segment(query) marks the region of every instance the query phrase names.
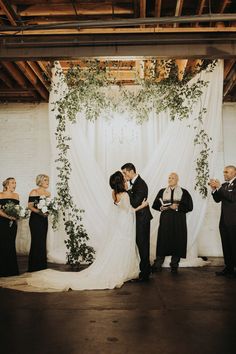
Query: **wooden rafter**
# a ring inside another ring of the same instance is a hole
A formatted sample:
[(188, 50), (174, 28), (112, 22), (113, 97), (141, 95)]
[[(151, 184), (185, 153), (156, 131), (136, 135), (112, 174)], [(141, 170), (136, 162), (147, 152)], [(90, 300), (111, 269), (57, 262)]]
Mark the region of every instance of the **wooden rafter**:
[(80, 16), (85, 15), (89, 16), (94, 15), (98, 16), (99, 15), (110, 15), (114, 14), (118, 15), (133, 14), (133, 7), (128, 8), (127, 6), (121, 6), (117, 4), (112, 5), (112, 1), (108, 3), (96, 2), (98, 3), (77, 4), (79, 3), (75, 4), (75, 9), (72, 7), (71, 3), (53, 4), (48, 3), (40, 4), (40, 3), (33, 5), (28, 6), (20, 11), (19, 12), (20, 16), (47, 16), (50, 12), (50, 16), (67, 15), (75, 15), (75, 10), (76, 8), (76, 13)]
[(224, 80), (225, 80), (233, 67), (236, 61), (235, 59), (231, 59), (226, 61), (224, 61)]
[(181, 81), (182, 81), (185, 71), (188, 61), (187, 59), (176, 59), (175, 62), (177, 66), (178, 70), (178, 80)]
[[(204, 8), (206, 3), (206, 0), (199, 0), (198, 6), (197, 8), (196, 15), (202, 15), (203, 13)], [(199, 25), (199, 22), (197, 22), (193, 25), (196, 27), (200, 26)]]
[(224, 13), (225, 9), (226, 9), (227, 5), (231, 4), (231, 1), (229, 0), (223, 0), (219, 6), (219, 11), (217, 12), (222, 13)]
[(229, 76), (228, 81), (224, 87), (224, 88), (223, 92), (224, 90), (223, 96), (225, 97), (236, 84), (236, 72), (232, 70)]
[[(146, 0), (140, 0), (140, 18), (146, 18)], [(139, 27), (143, 28), (146, 26), (142, 25)]]
[(9, 73), (11, 76), (19, 85), (20, 86), (24, 88), (27, 88), (27, 82), (24, 76), (18, 68), (11, 62), (4, 62), (3, 60), (2, 64)]
[[(183, 4), (184, 0), (176, 0), (175, 16), (177, 17), (181, 16), (182, 12)], [(174, 23), (173, 26), (174, 27), (178, 27), (178, 24)]]
[[(160, 16), (161, 18), (161, 10), (162, 0), (156, 0), (155, 3), (155, 17), (159, 18)], [(159, 27), (159, 24), (157, 24), (156, 27)]]
[(0, 7), (5, 15), (6, 15), (9, 21), (13, 26), (17, 25), (17, 22), (20, 22), (20, 18), (11, 5), (8, 1), (9, 0), (0, 0)]
[(34, 72), (29, 66), (26, 62), (18, 61), (16, 61), (16, 64), (22, 72), (27, 78), (38, 92), (43, 99), (47, 101), (49, 96), (48, 92), (38, 79)]
[(31, 61), (27, 61), (28, 64), (38, 78), (47, 90), (49, 90), (49, 86), (47, 82), (46, 82), (40, 69), (36, 62)]

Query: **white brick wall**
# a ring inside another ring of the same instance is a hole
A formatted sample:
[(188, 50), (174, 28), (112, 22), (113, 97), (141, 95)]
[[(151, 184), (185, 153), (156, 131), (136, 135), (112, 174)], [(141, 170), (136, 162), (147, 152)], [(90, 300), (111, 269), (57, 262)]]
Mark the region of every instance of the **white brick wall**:
[[(27, 205), (28, 195), (31, 189), (35, 187), (35, 178), (37, 174), (42, 173), (49, 174), (50, 170), (49, 168), (50, 148), (48, 122), (48, 104), (10, 104), (8, 105), (0, 105), (0, 162), (1, 166), (0, 171), (0, 182), (10, 176), (15, 177), (17, 182), (17, 191), (20, 195), (20, 198), (23, 205)], [(19, 253), (27, 253), (29, 246), (29, 231), (27, 221), (24, 221), (19, 224), (19, 231), (17, 239), (17, 249)]]
[[(37, 105), (31, 104), (10, 104), (8, 105), (0, 105), (0, 182), (10, 176), (15, 176), (17, 183), (17, 191), (20, 195), (22, 204), (26, 205), (29, 191), (35, 187), (35, 178), (37, 174), (42, 173), (50, 174), (50, 148), (49, 135), (48, 112), (48, 104), (42, 104)], [(236, 126), (236, 104), (228, 104), (223, 106), (223, 131), (224, 143), (220, 144), (218, 153), (219, 157), (217, 161), (216, 174), (223, 180), (222, 169), (225, 164), (236, 164), (235, 150), (236, 146), (235, 140)], [(207, 212), (204, 223), (198, 238), (198, 243), (199, 255), (212, 256), (221, 256), (222, 252), (218, 228), (220, 206), (215, 203), (210, 198)], [(27, 220), (19, 224), (19, 231), (17, 237), (17, 251), (20, 253), (28, 253), (30, 236)]]

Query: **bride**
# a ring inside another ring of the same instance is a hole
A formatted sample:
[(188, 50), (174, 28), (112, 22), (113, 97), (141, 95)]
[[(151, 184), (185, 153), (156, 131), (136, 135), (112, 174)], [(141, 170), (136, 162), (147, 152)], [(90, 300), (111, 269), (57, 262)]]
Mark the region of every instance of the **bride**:
[(106, 289), (112, 289), (121, 287), (123, 283), (131, 279), (137, 278), (139, 273), (139, 257), (136, 245), (135, 236), (135, 211), (145, 207), (149, 204), (144, 200), (141, 205), (135, 209), (131, 207), (127, 190), (126, 182), (122, 173), (118, 171), (110, 176), (110, 185), (112, 189), (112, 197), (114, 201), (114, 211), (113, 218), (108, 218), (107, 236), (108, 242), (102, 250), (98, 251), (94, 263), (83, 271), (77, 273), (56, 271), (51, 269), (48, 269), (32, 273), (23, 274), (20, 276), (0, 279), (0, 286), (12, 288), (18, 288), (23, 285), (27, 285), (42, 289), (70, 290), (68, 289), (79, 290)]

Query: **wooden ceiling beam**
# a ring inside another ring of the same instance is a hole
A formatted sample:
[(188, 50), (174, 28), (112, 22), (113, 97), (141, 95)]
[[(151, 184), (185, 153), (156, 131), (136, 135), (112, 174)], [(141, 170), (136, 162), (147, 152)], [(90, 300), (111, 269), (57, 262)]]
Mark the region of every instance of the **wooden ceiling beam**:
[(11, 90), (7, 90), (0, 88), (0, 99), (1, 97), (1, 96), (8, 97), (16, 97), (18, 100), (21, 97), (35, 97), (35, 95), (31, 93), (33, 92), (29, 90), (15, 89)]
[(14, 9), (8, 1), (9, 0), (0, 0), (0, 9), (2, 9), (2, 13), (0, 14), (4, 15), (4, 13), (7, 17), (9, 21), (13, 26), (17, 25), (17, 22), (21, 22), (21, 20), (18, 14), (16, 13)]
[[(160, 16), (161, 18), (161, 10), (162, 0), (155, 0), (155, 17), (159, 18)], [(159, 27), (159, 24), (157, 24), (156, 27)]]
[(146, 18), (146, 0), (140, 0), (140, 18)]
[[(180, 17), (182, 13), (183, 4), (184, 0), (177, 0), (176, 2), (175, 15), (176, 17)], [(173, 27), (175, 27), (175, 28), (179, 26), (179, 24), (175, 23), (174, 22)]]
[(227, 6), (227, 5), (231, 4), (231, 1), (229, 0), (223, 0), (219, 6), (218, 14), (219, 13), (224, 13), (225, 9)]
[[(146, 0), (140, 0), (140, 18), (146, 18)], [(145, 28), (145, 25), (141, 25), (140, 28)]]
[(127, 6), (122, 7), (115, 4), (112, 5), (112, 2), (108, 3), (108, 4), (100, 2), (102, 3), (80, 4), (76, 3), (74, 9), (71, 3), (69, 4), (49, 4), (51, 3), (43, 4), (38, 4), (30, 6), (18, 12), (21, 17), (40, 16), (58, 16), (75, 15), (75, 9), (78, 16), (83, 15), (89, 16), (90, 15), (102, 16), (103, 15), (114, 14), (118, 15), (133, 14), (133, 7), (128, 8)]
[[(202, 15), (203, 13), (204, 8), (206, 3), (206, 0), (199, 0), (198, 6), (197, 8), (196, 15)], [(195, 27), (199, 27), (199, 22), (195, 22), (197, 23), (193, 24)]]
[(236, 84), (236, 72), (234, 71), (230, 72), (232, 73), (230, 78), (224, 87), (223, 92), (223, 96), (226, 97), (230, 91)]
[[(46, 82), (44, 77), (43, 76), (42, 72), (36, 62), (31, 61), (27, 61), (28, 64), (38, 78), (48, 91), (49, 91), (50, 87), (48, 83)], [(46, 76), (46, 73), (45, 74)]]
[(49, 66), (50, 62), (37, 61), (38, 64), (41, 69), (48, 78), (50, 82), (51, 80), (51, 73), (49, 69), (48, 68), (48, 64)]
[(175, 62), (177, 66), (178, 70), (178, 80), (181, 81), (182, 81), (185, 71), (188, 61), (187, 59), (176, 59)]
[(16, 64), (22, 72), (28, 79), (34, 87), (38, 92), (43, 99), (47, 101), (49, 96), (49, 93), (41, 83), (38, 78), (33, 71), (26, 62), (18, 61), (16, 61)]
[(1, 63), (9, 73), (11, 76), (21, 87), (26, 88), (27, 86), (27, 81), (26, 81), (24, 76), (18, 68), (11, 62), (7, 62), (3, 61)]
[[(23, 37), (29, 35), (33, 35), (37, 36), (44, 35), (62, 35), (71, 34), (71, 35), (75, 34), (81, 36), (88, 34), (130, 34), (135, 33), (139, 34), (146, 33), (174, 33), (178, 34), (183, 33), (181, 34), (188, 33), (214, 33), (225, 32), (232, 33), (236, 32), (236, 22), (234, 27), (197, 27), (199, 28), (191, 27), (181, 27), (177, 28), (169, 27), (138, 28), (107, 28), (101, 29), (103, 28), (81, 29), (56, 29), (34, 30), (34, 29), (23, 32), (18, 31), (17, 34), (15, 30), (1, 32), (1, 27), (0, 29), (0, 33), (3, 34), (17, 36), (17, 35)], [(1, 35), (0, 38), (1, 41)]]
[(231, 70), (234, 65), (236, 61), (235, 59), (231, 59), (229, 60), (225, 60), (224, 63), (224, 80), (225, 80)]

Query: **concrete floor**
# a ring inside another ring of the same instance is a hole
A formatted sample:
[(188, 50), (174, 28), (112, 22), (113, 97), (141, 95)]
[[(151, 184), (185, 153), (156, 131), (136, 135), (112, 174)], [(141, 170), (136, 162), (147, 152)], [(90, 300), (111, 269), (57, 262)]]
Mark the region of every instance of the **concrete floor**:
[[(171, 274), (167, 268), (161, 274), (154, 274), (150, 282), (146, 284), (130, 283), (125, 284), (121, 289), (101, 291), (76, 291), (49, 293), (28, 293), (5, 289), (0, 289), (0, 348), (1, 354), (118, 354), (147, 354), (236, 354), (236, 279), (229, 279), (215, 276), (214, 272), (219, 267), (205, 267), (203, 268), (181, 268), (177, 276)], [(25, 259), (21, 258), (20, 264), (23, 271), (26, 264)], [(62, 268), (63, 266), (54, 266), (54, 268)]]

